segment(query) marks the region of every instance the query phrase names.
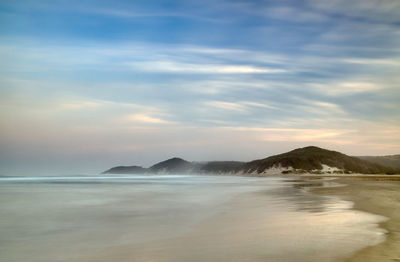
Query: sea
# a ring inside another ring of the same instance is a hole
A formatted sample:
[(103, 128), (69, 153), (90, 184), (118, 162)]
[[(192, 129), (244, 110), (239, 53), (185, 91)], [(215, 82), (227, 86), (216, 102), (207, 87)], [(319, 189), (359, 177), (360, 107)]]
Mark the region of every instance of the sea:
[(336, 197), (313, 194), (309, 189), (321, 187), (344, 187), (331, 178), (252, 177), (228, 176), (182, 175), (87, 175), (83, 176), (25, 177), (0, 177), (0, 262), (109, 261), (159, 261), (163, 262), (198, 261), (343, 261), (358, 250), (384, 241), (386, 232), (378, 226), (386, 218), (352, 209), (353, 203)]

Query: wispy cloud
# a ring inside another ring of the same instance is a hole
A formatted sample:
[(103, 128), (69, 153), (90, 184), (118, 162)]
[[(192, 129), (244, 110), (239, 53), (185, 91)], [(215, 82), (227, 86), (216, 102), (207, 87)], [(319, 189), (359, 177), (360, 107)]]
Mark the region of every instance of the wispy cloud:
[(136, 123), (140, 123), (159, 124), (171, 124), (175, 122), (165, 120), (160, 118), (159, 118), (149, 115), (141, 113), (137, 114), (131, 114), (121, 117), (121, 120), (125, 122)]
[(206, 104), (204, 105), (209, 106), (216, 108), (229, 111), (245, 112), (249, 112), (254, 109), (278, 109), (277, 107), (269, 105), (269, 104), (262, 103), (250, 101), (237, 101), (233, 102), (219, 101), (208, 101), (204, 103)]
[(400, 3), (396, 0), (385, 0), (381, 1), (371, 0), (354, 0), (350, 2), (343, 0), (307, 0), (310, 6), (321, 11), (326, 12), (330, 14), (340, 14), (349, 18), (357, 19), (364, 18), (368, 21), (377, 22), (399, 22), (398, 11), (400, 9)]
[(324, 142), (334, 142), (341, 143), (347, 139), (345, 137), (356, 132), (356, 130), (348, 129), (317, 129), (295, 128), (265, 128), (243, 127), (221, 127), (222, 129), (227, 130), (241, 132), (248, 132), (254, 134), (252, 135), (263, 141), (279, 141), (306, 142), (317, 143)]
[(129, 64), (133, 69), (137, 71), (157, 72), (174, 73), (206, 74), (269, 74), (283, 73), (287, 70), (273, 68), (250, 66), (252, 65), (228, 65), (220, 64), (222, 65), (210, 64), (202, 64), (184, 63), (172, 61), (148, 61), (146, 62), (133, 62)]
[(68, 102), (60, 104), (60, 108), (63, 110), (81, 110), (86, 109), (97, 108), (102, 105), (100, 104), (102, 103), (91, 101), (70, 101), (72, 102)]
[(179, 12), (173, 11), (167, 12), (165, 11), (155, 12), (143, 10), (139, 11), (122, 9), (102, 8), (86, 8), (79, 11), (92, 14), (96, 14), (118, 18), (127, 19), (152, 18), (160, 17), (169, 18), (173, 17), (177, 18), (181, 18), (191, 20), (196, 20), (208, 22), (225, 22), (225, 20), (218, 18), (213, 17), (209, 17), (198, 14), (199, 15), (189, 14), (186, 12)]
[(330, 17), (325, 14), (314, 10), (303, 8), (295, 8), (291, 6), (285, 5), (270, 7), (263, 10), (265, 14), (272, 18), (282, 20), (297, 22), (326, 22)]
[(255, 52), (248, 50), (214, 48), (199, 46), (171, 45), (167, 47), (158, 45), (151, 45), (140, 43), (130, 43), (117, 46), (77, 43), (73, 45), (54, 45), (44, 46), (35, 44), (29, 47), (25, 45), (15, 46), (4, 45), (0, 46), (0, 53), (4, 53), (6, 61), (21, 61), (17, 64), (13, 63), (14, 69), (39, 71), (46, 70), (104, 70), (113, 72), (130, 69), (139, 72), (154, 72), (192, 74), (280, 74), (288, 71), (284, 67), (287, 58), (260, 52)]
[(306, 112), (313, 115), (325, 115), (330, 116), (328, 115), (341, 116), (346, 114), (346, 113), (342, 107), (338, 104), (330, 102), (324, 101), (315, 100), (304, 98), (298, 97), (294, 97), (293, 100), (298, 102), (293, 106), (298, 110), (301, 112)]
[(374, 92), (382, 90), (385, 86), (381, 84), (381, 85), (368, 82), (338, 82), (340, 83), (320, 84), (313, 84), (312, 87), (313, 88), (318, 92), (334, 96), (349, 95), (355, 94), (362, 93)]
[(260, 155), (280, 152), (313, 143), (347, 152), (395, 153), (400, 147), (399, 127), (400, 123), (399, 93), (400, 41), (399, 0), (353, 0), (257, 1), (174, 1), (169, 4), (161, 4), (157, 1), (95, 1), (5, 0), (1, 2), (3, 23), (0, 40), (0, 120), (2, 128), (1, 144), (4, 155), (14, 150), (16, 160), (23, 151), (37, 155), (37, 148), (49, 148), (48, 153), (41, 156), (44, 160), (58, 152), (70, 152), (70, 156), (86, 153), (92, 157), (97, 154), (112, 152), (129, 161), (141, 157), (149, 162), (155, 162), (149, 156), (159, 153), (160, 159), (171, 154), (184, 152), (196, 159), (200, 151), (205, 158), (254, 157), (253, 153), (263, 151)]
[(214, 107), (220, 109), (232, 111), (242, 112), (246, 112), (247, 110), (247, 108), (239, 103), (226, 102), (222, 101), (209, 101), (205, 103), (208, 106)]
[(355, 64), (360, 64), (376, 66), (389, 66), (394, 67), (392, 66), (399, 67), (400, 65), (400, 59), (398, 58), (388, 58), (384, 59), (364, 58), (354, 58), (352, 59), (343, 59), (343, 61), (348, 63)]
[(245, 102), (240, 102), (240, 104), (244, 105), (248, 105), (248, 106), (264, 108), (273, 109), (277, 109), (277, 107), (269, 105), (269, 104), (260, 103), (256, 102), (248, 101), (243, 101)]

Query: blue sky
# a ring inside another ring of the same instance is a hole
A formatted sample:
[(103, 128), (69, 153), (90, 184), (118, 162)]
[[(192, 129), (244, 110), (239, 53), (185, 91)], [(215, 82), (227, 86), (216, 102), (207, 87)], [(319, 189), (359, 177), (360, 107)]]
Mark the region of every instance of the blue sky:
[(400, 153), (400, 17), (400, 2), (395, 0), (232, 1), (48, 1), (38, 0), (13, 1), (3, 0), (0, 4), (0, 96), (1, 103), (0, 174), (18, 174), (33, 170), (39, 173), (97, 172), (114, 165), (140, 164), (146, 166), (175, 155), (192, 160), (228, 159), (247, 160), (264, 157), (306, 145), (316, 145), (354, 155), (379, 155)]

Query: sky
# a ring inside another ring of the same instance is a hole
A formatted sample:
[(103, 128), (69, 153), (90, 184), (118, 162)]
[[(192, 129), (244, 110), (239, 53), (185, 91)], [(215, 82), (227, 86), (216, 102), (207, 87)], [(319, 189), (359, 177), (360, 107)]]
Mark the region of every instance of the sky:
[(81, 0), (1, 0), (0, 8), (0, 175), (59, 174), (79, 174), (98, 173), (115, 165), (138, 165), (147, 166), (171, 157), (182, 157), (191, 161), (222, 160), (253, 160), (305, 146), (314, 145), (352, 155), (383, 155), (400, 154), (400, 0), (291, 0), (273, 1), (177, 0), (173, 1)]

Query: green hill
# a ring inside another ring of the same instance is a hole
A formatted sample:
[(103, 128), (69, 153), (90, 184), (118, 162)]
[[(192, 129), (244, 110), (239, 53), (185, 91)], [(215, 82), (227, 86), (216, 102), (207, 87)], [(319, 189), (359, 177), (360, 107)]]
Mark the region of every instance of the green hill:
[[(148, 168), (143, 168), (139, 166), (121, 166), (112, 168), (104, 172), (110, 174), (141, 174), (145, 173), (149, 174), (164, 173), (177, 174), (181, 173), (226, 174), (257, 174), (261, 175), (265, 174), (306, 173), (348, 173), (371, 174), (389, 174), (400, 173), (400, 168), (392, 163), (398, 161), (396, 157), (392, 157), (388, 160), (381, 157), (367, 157), (367, 160), (346, 155), (339, 152), (328, 150), (313, 146), (303, 147), (289, 152), (261, 159), (248, 162), (228, 161), (213, 161), (200, 163), (198, 162), (190, 162), (180, 158), (172, 158), (158, 163)], [(391, 162), (391, 165), (386, 164)]]
[(149, 171), (145, 168), (138, 166), (117, 166), (103, 172), (103, 174), (143, 174), (148, 172)]
[(301, 148), (289, 152), (273, 156), (263, 159), (252, 161), (245, 164), (242, 171), (249, 173), (261, 173), (273, 167), (278, 167), (291, 168), (300, 172), (317, 172), (323, 169), (323, 165), (339, 169), (346, 173), (376, 174), (385, 173), (390, 173), (392, 172), (391, 168), (385, 167), (379, 164), (373, 163), (354, 157), (349, 156), (336, 151), (332, 151), (313, 146)]
[(158, 163), (150, 167), (149, 170), (150, 173), (182, 173), (189, 172), (193, 171), (196, 167), (197, 166), (193, 163), (180, 158), (175, 157)]
[(357, 158), (368, 161), (374, 163), (389, 167), (399, 170), (400, 168), (400, 155), (389, 155), (387, 156), (357, 156)]

